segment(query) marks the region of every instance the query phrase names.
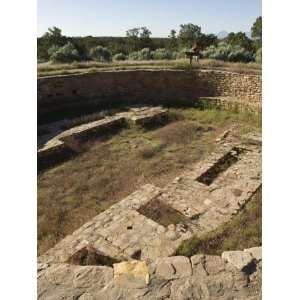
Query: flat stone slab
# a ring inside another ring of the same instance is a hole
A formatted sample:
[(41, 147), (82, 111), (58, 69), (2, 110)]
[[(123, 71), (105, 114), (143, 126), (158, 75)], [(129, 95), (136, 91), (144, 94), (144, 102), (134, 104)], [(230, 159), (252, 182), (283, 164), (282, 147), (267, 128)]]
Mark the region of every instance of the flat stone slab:
[(54, 163), (59, 162), (76, 152), (80, 151), (78, 141), (82, 142), (93, 136), (97, 136), (109, 133), (116, 129), (125, 126), (126, 122), (130, 121), (138, 125), (144, 126), (153, 121), (154, 122), (159, 121), (167, 116), (168, 110), (161, 107), (140, 107), (138, 108), (133, 108), (126, 112), (119, 113), (113, 116), (102, 118), (98, 120), (80, 125), (64, 131), (58, 130), (59, 134), (50, 134), (51, 138), (47, 134), (39, 138), (38, 148), (38, 162), (40, 166), (45, 165), (50, 165)]
[(192, 275), (192, 269), (190, 261), (187, 257), (181, 256), (175, 256), (173, 257), (161, 258), (156, 260), (156, 269), (155, 274), (158, 276), (168, 280), (177, 278), (181, 278), (186, 277)]
[(262, 259), (262, 247), (253, 247), (251, 248), (243, 250), (251, 254), (253, 258), (257, 260), (257, 261), (261, 261)]
[(121, 127), (124, 123), (125, 122), (125, 118), (121, 116), (112, 116), (114, 117), (109, 117), (88, 123), (77, 126), (63, 132), (56, 137), (57, 138), (61, 140), (67, 140), (68, 138), (81, 139), (87, 136), (92, 133), (106, 133), (111, 129), (117, 126)]
[(148, 268), (145, 262), (143, 261), (132, 261), (128, 262), (123, 262), (116, 264), (113, 265), (114, 273), (114, 283), (118, 286), (124, 288), (134, 289), (135, 288), (146, 288), (149, 283), (149, 275)]
[(246, 267), (253, 261), (253, 257), (249, 252), (243, 251), (227, 251), (222, 253), (222, 259), (223, 259), (230, 264), (236, 267), (237, 269), (242, 270)]

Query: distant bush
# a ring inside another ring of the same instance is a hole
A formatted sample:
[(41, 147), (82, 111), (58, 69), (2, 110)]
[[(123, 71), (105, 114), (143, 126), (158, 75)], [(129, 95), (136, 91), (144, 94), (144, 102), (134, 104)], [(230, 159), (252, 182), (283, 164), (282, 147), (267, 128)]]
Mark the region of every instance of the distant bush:
[(142, 60), (148, 60), (152, 59), (152, 57), (151, 52), (149, 48), (145, 48), (143, 49), (139, 51), (138, 50), (139, 55), (139, 59)]
[(90, 56), (93, 60), (97, 61), (106, 62), (111, 61), (111, 56), (112, 56), (110, 51), (106, 48), (99, 45), (95, 47), (90, 50)]
[(179, 59), (186, 58), (186, 54), (184, 53), (188, 50), (185, 48), (182, 49), (178, 52), (176, 54), (176, 59)]
[(131, 52), (129, 55), (129, 59), (134, 60), (149, 60), (153, 58), (152, 55), (152, 54), (149, 48), (145, 48), (139, 51)]
[(54, 45), (50, 47), (47, 51), (47, 52), (50, 58), (52, 55), (52, 54), (59, 50), (60, 47), (56, 45)]
[(80, 59), (79, 54), (77, 50), (72, 43), (69, 42), (63, 46), (59, 48), (55, 47), (57, 46), (52, 47), (48, 50), (51, 53), (50, 60), (54, 62), (64, 63), (68, 63), (79, 60)]
[(241, 47), (235, 47), (230, 53), (228, 56), (228, 61), (235, 62), (249, 62), (254, 60), (254, 58), (252, 54), (248, 51)]
[(255, 57), (255, 61), (258, 63), (262, 63), (262, 48), (259, 48), (256, 53)]
[(177, 58), (179, 52), (176, 51), (172, 51), (172, 60), (178, 59)]
[(113, 59), (117, 61), (123, 61), (127, 59), (127, 56), (125, 54), (121, 53), (118, 53), (114, 55)]
[(129, 53), (129, 58), (128, 56), (129, 60), (139, 60), (139, 58), (138, 51), (134, 51), (134, 52)]
[(214, 45), (210, 46), (203, 51), (203, 54), (205, 58), (215, 59), (224, 60), (222, 61), (241, 62), (249, 62), (254, 60), (253, 56), (250, 52), (239, 46), (233, 46), (223, 42), (221, 42), (216, 46)]
[(153, 59), (160, 60), (165, 60), (172, 59), (172, 52), (164, 48), (160, 48), (153, 51), (152, 50), (152, 55)]

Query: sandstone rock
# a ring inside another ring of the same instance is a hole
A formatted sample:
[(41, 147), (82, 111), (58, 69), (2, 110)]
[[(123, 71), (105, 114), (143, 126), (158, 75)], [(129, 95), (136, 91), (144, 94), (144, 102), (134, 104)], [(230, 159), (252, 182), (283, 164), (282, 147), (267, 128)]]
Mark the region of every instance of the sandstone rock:
[(78, 299), (79, 300), (94, 300), (94, 297), (89, 293), (85, 293), (81, 295)]
[(186, 225), (182, 223), (178, 223), (176, 226), (176, 231), (182, 233), (186, 233), (188, 228), (187, 227)]
[(225, 270), (225, 263), (220, 256), (212, 256), (206, 255), (205, 258), (205, 268), (209, 275), (214, 275), (219, 273)]
[(165, 234), (166, 236), (166, 237), (173, 241), (179, 238), (179, 234), (177, 232), (173, 231), (169, 231)]
[(261, 261), (262, 259), (262, 247), (255, 247), (247, 249), (246, 249), (243, 251), (250, 253), (255, 260), (256, 258), (256, 261)]
[(160, 225), (159, 225), (156, 230), (157, 230), (158, 235), (159, 234), (164, 233), (166, 232), (166, 228), (164, 226)]
[(147, 266), (145, 262), (143, 261), (132, 261), (128, 262), (123, 262), (116, 264), (113, 265), (114, 271), (114, 281), (117, 286), (125, 288), (146, 288), (149, 283), (149, 274)]
[(74, 266), (74, 273), (73, 286), (77, 288), (87, 288), (93, 286), (98, 288), (98, 289), (102, 288), (110, 282), (113, 278), (113, 269), (109, 267), (101, 266)]
[(205, 199), (204, 202), (205, 205), (209, 206), (212, 202), (210, 199)]
[[(220, 274), (207, 277), (206, 281), (206, 285), (209, 293), (210, 298), (208, 299), (219, 299), (219, 297), (224, 296), (227, 294), (232, 294), (233, 286), (234, 282), (233, 280), (233, 276), (229, 273), (220, 273)], [(225, 299), (229, 299), (227, 298), (225, 297)]]
[[(126, 299), (126, 296), (125, 289), (117, 287), (113, 282), (111, 282), (101, 290), (95, 290), (93, 294), (94, 294), (94, 300), (102, 299), (109, 300), (113, 300), (117, 299), (121, 300)], [(131, 290), (129, 291), (134, 291), (132, 290)]]
[(196, 274), (204, 277), (207, 276), (207, 273), (204, 267), (205, 256), (200, 254), (201, 255), (196, 255), (191, 257), (192, 268), (193, 270), (193, 274)]
[(169, 226), (168, 224), (168, 230), (171, 231), (175, 231), (176, 230), (176, 226), (174, 224), (170, 224)]
[(188, 258), (183, 256), (177, 256), (173, 257), (160, 258), (157, 260), (156, 275), (157, 275), (163, 278), (168, 279), (182, 278), (183, 277), (189, 276), (193, 273), (192, 272), (191, 264)]
[(37, 266), (37, 272), (39, 272), (48, 268), (49, 266), (49, 264), (47, 263), (38, 263)]
[(228, 130), (224, 131), (218, 138), (217, 137), (215, 141), (218, 142), (222, 141), (223, 140), (228, 137), (229, 133), (230, 135), (230, 130)]
[(222, 259), (233, 265), (238, 269), (241, 270), (248, 266), (253, 260), (253, 259), (252, 255), (248, 252), (242, 251), (226, 251), (222, 253)]
[(177, 183), (183, 180), (182, 179), (181, 177), (176, 177), (173, 181), (175, 183)]
[(193, 277), (186, 278), (182, 278), (177, 280), (172, 281), (171, 292), (171, 297), (169, 297), (173, 300), (191, 300), (195, 299), (204, 300), (208, 300), (209, 298), (209, 292), (206, 286), (201, 277), (197, 276), (193, 276)]
[(235, 197), (237, 197), (241, 196), (243, 191), (239, 189), (234, 188), (233, 190), (232, 188), (232, 192)]

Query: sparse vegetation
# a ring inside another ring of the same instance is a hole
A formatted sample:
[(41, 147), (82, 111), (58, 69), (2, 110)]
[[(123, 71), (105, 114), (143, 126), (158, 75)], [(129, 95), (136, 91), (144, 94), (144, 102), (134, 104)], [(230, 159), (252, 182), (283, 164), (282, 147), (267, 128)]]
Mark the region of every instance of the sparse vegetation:
[(262, 48), (259, 48), (256, 53), (255, 60), (256, 62), (261, 64), (262, 62)]
[(168, 50), (164, 48), (160, 48), (162, 49), (157, 49), (154, 51), (152, 51), (152, 55), (153, 59), (158, 60), (167, 60), (176, 59), (176, 52), (173, 52)]
[(123, 61), (127, 59), (127, 56), (125, 54), (121, 53), (118, 53), (114, 55), (113, 59), (116, 61)]
[(170, 60), (149, 60), (145, 61), (131, 60), (108, 62), (106, 63), (89, 61), (87, 62), (77, 62), (70, 64), (56, 64), (42, 63), (38, 65), (38, 77), (58, 75), (75, 74), (89, 72), (91, 73), (100, 71), (117, 70), (146, 69), (212, 69), (253, 74), (261, 74), (261, 64), (252, 62), (248, 63), (227, 62), (211, 59), (202, 59), (196, 64), (190, 65), (188, 60), (183, 58), (184, 59)]
[(112, 56), (110, 52), (107, 48), (100, 46), (96, 46), (90, 50), (90, 56), (93, 60), (103, 62), (107, 62), (111, 61), (111, 56)]
[[(126, 37), (94, 37), (90, 36), (82, 37), (67, 37), (62, 34), (62, 30), (56, 27), (50, 28), (42, 37), (38, 38), (38, 60), (43, 61), (50, 61), (62, 63), (76, 61), (85, 61), (92, 60), (105, 62), (110, 61), (113, 56), (117, 60), (125, 60), (128, 56), (130, 60), (152, 60), (179, 59), (185, 57), (184, 51), (190, 49), (194, 43), (199, 44), (202, 51), (206, 51), (208, 57), (228, 61), (234, 61), (243, 62), (254, 61), (256, 51), (261, 48), (262, 30), (262, 19), (258, 16), (251, 29), (252, 39), (248, 38), (244, 32), (231, 33), (224, 39), (219, 39), (215, 34), (204, 34), (200, 26), (192, 23), (180, 24), (178, 34), (173, 28), (167, 38), (152, 38), (150, 29), (144, 26), (140, 27), (132, 28), (126, 31)], [(224, 51), (227, 53), (225, 56)]]
[(69, 42), (63, 46), (59, 48), (55, 46), (54, 47), (50, 49), (50, 55), (51, 53), (50, 59), (52, 62), (59, 63), (68, 63), (76, 61), (80, 60), (79, 59), (79, 54), (77, 50), (72, 43)]
[[(91, 141), (85, 144), (86, 151), (66, 162), (38, 175), (38, 251), (40, 255), (60, 240), (96, 215), (134, 191), (144, 184), (149, 183), (162, 187), (177, 176), (185, 169), (195, 162), (207, 156), (215, 147), (215, 138), (233, 124), (239, 125), (236, 133), (260, 129), (260, 116), (248, 113), (239, 113), (217, 110), (201, 110), (194, 108), (178, 109), (170, 109), (175, 121), (162, 127), (148, 131), (135, 126), (122, 130), (118, 135), (114, 135), (111, 139)], [(148, 146), (150, 150), (145, 151)]]
[(214, 59), (233, 62), (245, 62), (245, 63), (249, 62), (254, 61), (254, 56), (248, 51), (244, 48), (238, 45), (234, 45), (228, 44), (224, 42), (222, 42), (217, 45), (213, 45), (207, 48), (203, 53), (204, 57), (212, 59)]

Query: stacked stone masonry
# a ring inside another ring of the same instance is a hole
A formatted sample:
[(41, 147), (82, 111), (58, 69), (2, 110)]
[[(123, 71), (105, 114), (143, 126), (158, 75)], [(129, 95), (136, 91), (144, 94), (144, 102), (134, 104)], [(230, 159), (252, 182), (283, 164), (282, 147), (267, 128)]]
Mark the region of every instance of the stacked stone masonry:
[(68, 264), (38, 263), (38, 299), (48, 300), (53, 299), (77, 299), (82, 300), (90, 299), (124, 300), (139, 299), (200, 300), (226, 300), (230, 299), (241, 300), (256, 300), (261, 299), (261, 270), (262, 266), (261, 253), (261, 246), (241, 251), (232, 251), (224, 252), (222, 256), (196, 255), (190, 258), (181, 256), (159, 258), (151, 262), (134, 260), (125, 262), (116, 263), (112, 266), (84, 266)]
[[(129, 260), (135, 258), (138, 252), (141, 259), (153, 259), (172, 255), (183, 240), (187, 239), (194, 235), (201, 235), (214, 229), (231, 219), (243, 206), (261, 186), (261, 147), (257, 145), (230, 144), (225, 143), (205, 160), (198, 163), (191, 169), (185, 172), (164, 188), (159, 188), (149, 184), (146, 185), (100, 214), (68, 236), (39, 258), (39, 262), (50, 263), (61, 263), (65, 262), (78, 251), (87, 246), (92, 246), (104, 255), (119, 260)], [(143, 207), (154, 200), (177, 212), (177, 221), (173, 224), (164, 224), (159, 220), (143, 213)], [(200, 177), (217, 166), (219, 174), (214, 174), (213, 182), (209, 185), (198, 181)], [(236, 160), (226, 169), (221, 169), (219, 165), (223, 158), (229, 155), (236, 155)]]
[[(243, 142), (228, 139), (226, 132), (217, 140), (219, 148), (206, 159), (197, 163), (163, 188), (147, 184), (127, 197), (92, 219), (38, 258), (38, 299), (220, 299), (244, 299), (248, 300), (261, 299), (261, 248), (257, 247), (240, 251), (226, 251), (221, 256), (197, 255), (192, 257), (172, 256), (181, 242), (195, 235), (200, 236), (214, 229), (228, 221), (239, 212), (261, 186), (261, 137), (251, 136)], [(222, 102), (228, 99), (260, 109), (261, 105), (261, 76), (215, 71), (188, 72), (167, 70), (153, 71), (143, 71), (104, 72), (91, 74), (45, 78), (38, 79), (38, 104), (41, 114), (54, 112), (56, 107), (64, 107), (65, 101), (72, 104), (73, 97), (99, 97), (122, 101), (133, 99), (163, 104), (181, 98), (188, 101), (201, 97), (223, 97)], [(153, 118), (162, 118), (167, 114), (167, 110), (146, 107), (136, 109), (70, 129), (50, 138), (38, 151), (38, 160), (53, 160), (61, 155), (67, 157), (74, 153), (76, 141), (83, 141), (91, 135), (104, 133), (114, 128), (120, 128), (129, 121), (143, 126)], [(110, 259), (113, 264), (87, 265), (76, 264), (70, 260), (84, 249), (92, 249), (106, 261)], [(170, 214), (175, 222), (170, 222), (163, 214)], [(164, 211), (159, 214), (155, 209)]]
[(88, 99), (96, 99), (100, 102), (107, 101), (112, 104), (117, 103), (119, 104), (131, 102), (149, 103), (162, 105), (179, 101), (183, 101), (187, 103), (203, 97), (222, 97), (229, 101), (240, 103), (259, 110), (261, 109), (261, 97), (262, 93), (261, 76), (220, 71), (205, 70), (188, 72), (179, 70), (127, 70), (125, 71), (110, 71), (94, 73), (39, 78), (37, 83), (38, 89), (38, 109), (39, 119), (47, 115), (78, 105), (88, 105)]
[[(216, 228), (234, 216), (261, 186), (261, 147), (260, 138), (254, 135), (245, 137), (246, 144), (241, 144), (223, 134), (219, 144), (219, 148), (206, 159), (183, 173), (164, 188), (159, 188), (149, 184), (146, 185), (92, 219), (38, 258), (38, 299), (195, 299), (261, 299), (261, 248), (257, 247), (240, 251), (226, 251), (221, 256), (197, 255), (190, 258), (172, 256), (182, 241), (195, 235), (199, 236)], [(160, 203), (173, 209), (180, 217), (176, 224), (161, 224), (159, 219), (153, 220), (150, 216), (143, 214), (143, 207), (153, 201)], [(98, 266), (74, 264), (69, 258), (75, 257), (82, 249), (94, 249), (101, 257), (109, 257), (114, 262), (113, 266), (105, 264)], [(224, 164), (224, 158), (231, 159)]]
[(62, 161), (70, 157), (80, 150), (80, 144), (90, 138), (110, 133), (110, 134), (117, 130), (126, 126), (127, 122), (131, 122), (139, 126), (146, 126), (150, 123), (162, 121), (166, 119), (168, 111), (161, 107), (147, 107), (142, 107), (131, 108), (128, 112), (117, 113), (116, 115), (77, 126), (57, 134), (49, 133), (39, 138), (38, 149), (38, 153), (37, 153), (39, 169), (43, 169), (58, 162)]

